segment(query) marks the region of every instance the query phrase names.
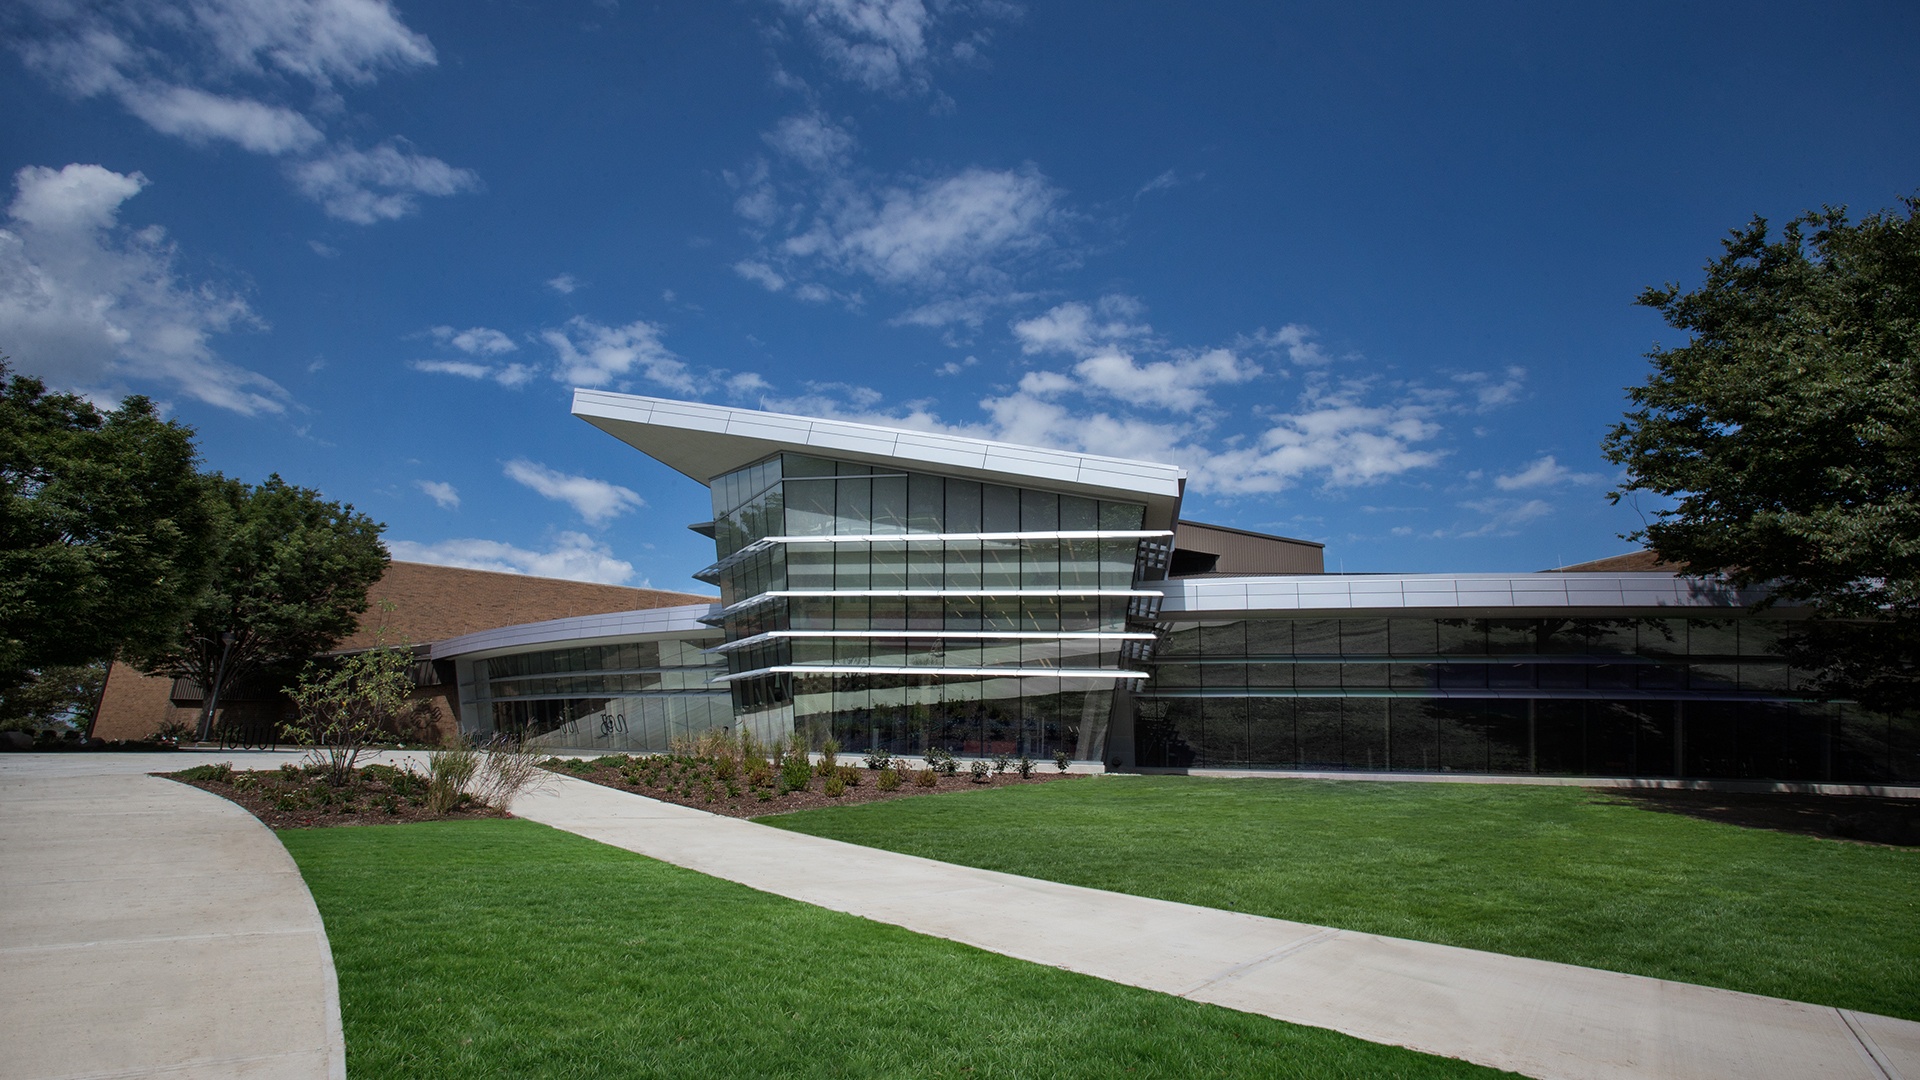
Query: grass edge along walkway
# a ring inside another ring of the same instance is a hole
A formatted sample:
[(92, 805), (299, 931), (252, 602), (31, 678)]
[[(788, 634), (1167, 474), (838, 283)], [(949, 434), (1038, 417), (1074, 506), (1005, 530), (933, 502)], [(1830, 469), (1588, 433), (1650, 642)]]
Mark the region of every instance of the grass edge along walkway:
[(523, 820), (437, 823), (282, 832), (325, 920), (339, 975), (350, 1074), (356, 1077), (468, 1076), (1021, 1075), (1110, 1076), (1488, 1077), (1511, 1074), (1073, 974), (763, 893)]
[(1028, 790), (987, 790), (953, 802), (935, 799), (807, 811), (756, 820), (769, 826), (978, 868), (1232, 911), (1706, 985), (1911, 1019), (1920, 1017), (1920, 853), (1742, 828), (1642, 809), (1580, 788), (1127, 776)]

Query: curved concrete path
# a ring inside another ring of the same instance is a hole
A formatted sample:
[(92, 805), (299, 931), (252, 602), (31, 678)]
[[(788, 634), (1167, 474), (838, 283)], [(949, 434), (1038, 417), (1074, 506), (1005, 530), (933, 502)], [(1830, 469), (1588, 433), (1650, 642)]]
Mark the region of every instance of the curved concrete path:
[(720, 817), (569, 778), (559, 778), (515, 801), (514, 814), (755, 889), (1096, 977), (1544, 1078), (1579, 1080), (1747, 1078), (1754, 1080), (1920, 1080), (1920, 1023), (1686, 984), (1297, 923), (1065, 885), (926, 860)]
[(0, 1073), (2, 1078), (345, 1078), (345, 1056), (334, 967), (318, 911), (290, 856), (270, 830), (231, 801), (145, 773), (217, 760), (266, 769), (299, 755), (225, 752), (218, 754), (0, 754), (0, 1031), (5, 1031)]

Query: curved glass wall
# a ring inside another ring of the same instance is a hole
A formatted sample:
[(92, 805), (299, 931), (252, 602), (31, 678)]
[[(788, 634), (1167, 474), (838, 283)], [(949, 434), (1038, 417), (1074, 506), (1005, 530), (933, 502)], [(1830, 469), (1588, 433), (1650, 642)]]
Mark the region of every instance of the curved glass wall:
[(1742, 616), (1681, 618), (1266, 618), (1172, 624), (1164, 630), (1136, 707), (1138, 763), (1147, 766), (1231, 766), (1839, 781), (1920, 780), (1920, 733), (1912, 722), (1868, 713), (1851, 704), (1818, 702), (1801, 692), (1804, 678), (1779, 655), (1780, 620)]
[(1122, 644), (1153, 639), (1150, 630), (1128, 624), (1129, 603), (1155, 595), (1133, 588), (1141, 541), (1169, 535), (1143, 531), (1145, 506), (784, 453), (712, 480), (717, 563), (694, 575), (721, 588), (724, 656), (738, 714), (756, 727), (802, 731), (817, 744), (830, 736), (849, 749), (877, 746), (906, 754), (941, 745), (960, 752), (1101, 757), (1115, 683), (1145, 674), (1121, 665)]
[(717, 636), (698, 638), (674, 638), (534, 651), (477, 661), (477, 689), (483, 715), (490, 716), (494, 731), (527, 733), (535, 744), (551, 748), (596, 749), (606, 752), (652, 752), (669, 750), (673, 742), (711, 728), (733, 726), (731, 695), (710, 682), (724, 671), (724, 662), (704, 650), (717, 643)]

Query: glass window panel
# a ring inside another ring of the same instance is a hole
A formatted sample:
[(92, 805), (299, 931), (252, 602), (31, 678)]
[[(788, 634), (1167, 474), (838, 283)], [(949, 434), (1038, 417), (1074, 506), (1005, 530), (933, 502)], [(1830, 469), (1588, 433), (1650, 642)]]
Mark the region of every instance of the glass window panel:
[(1293, 626), (1291, 620), (1277, 619), (1253, 619), (1245, 621), (1246, 643), (1246, 655), (1253, 656), (1284, 657), (1293, 654)]
[(1436, 719), (1438, 758), (1441, 769), (1448, 771), (1484, 772), (1487, 768), (1488, 753), (1487, 734), (1482, 700), (1436, 702)]
[(915, 473), (908, 476), (908, 531), (919, 533), (939, 533), (945, 531), (943, 526), (944, 510), (944, 481), (940, 477)]
[(944, 598), (945, 614), (945, 629), (949, 631), (979, 631), (982, 627), (982, 603), (979, 597), (952, 596)]
[(871, 564), (870, 544), (864, 542), (834, 543), (835, 577), (835, 588), (839, 590), (863, 590), (871, 587)]
[(1155, 651), (1156, 657), (1189, 656), (1200, 656), (1200, 625), (1191, 623), (1175, 623), (1160, 635)]
[(1782, 632), (1788, 628), (1781, 623), (1773, 620), (1748, 619), (1740, 621), (1738, 629), (1738, 646), (1740, 655), (1744, 657), (1782, 657)]
[(1485, 655), (1486, 643), (1484, 628), (1478, 620), (1448, 619), (1437, 619), (1435, 623), (1438, 655)]
[(1540, 621), (1535, 619), (1489, 619), (1483, 621), (1486, 638), (1488, 655), (1525, 655), (1537, 652), (1539, 645)]
[(1737, 623), (1731, 619), (1689, 619), (1689, 632), (1686, 651), (1688, 655), (1703, 658), (1739, 656)]
[(1145, 506), (1140, 504), (1110, 502), (1102, 500), (1099, 504), (1100, 530), (1105, 531), (1140, 531), (1143, 527)]
[(1185, 664), (1157, 664), (1154, 669), (1151, 684), (1155, 689), (1166, 688), (1195, 688), (1201, 685), (1201, 665)]
[(904, 476), (875, 477), (872, 483), (872, 531), (877, 534), (906, 533), (908, 526), (908, 478)]
[(1294, 675), (1297, 686), (1304, 688), (1337, 688), (1341, 686), (1341, 665), (1336, 663), (1294, 664)]
[(1100, 581), (1099, 542), (1091, 539), (1064, 540), (1060, 545), (1060, 582), (1063, 587), (1078, 587), (1097, 588)]
[(977, 533), (982, 531), (982, 486), (979, 482), (954, 479), (947, 479), (945, 483), (946, 493), (946, 516), (943, 532), (956, 534)]
[(1536, 687), (1535, 665), (1527, 664), (1491, 664), (1486, 667), (1488, 687), (1496, 689), (1529, 689)]
[(982, 524), (981, 531), (989, 533), (1004, 532), (1016, 532), (1020, 529), (1018, 489), (990, 484), (982, 486)]
[(1348, 662), (1341, 665), (1341, 685), (1350, 688), (1382, 688), (1388, 685), (1390, 665), (1382, 663), (1362, 663)]
[(1435, 771), (1438, 767), (1438, 701), (1419, 699), (1396, 699), (1388, 702), (1390, 768), (1403, 771)]
[(1275, 767), (1289, 767), (1295, 764), (1297, 755), (1293, 726), (1294, 699), (1289, 698), (1247, 698), (1248, 718), (1248, 764)]
[(1739, 665), (1740, 689), (1747, 691), (1783, 693), (1789, 689), (1789, 668), (1785, 663), (1747, 661)]
[(1690, 690), (1696, 692), (1718, 692), (1723, 693), (1736, 691), (1740, 684), (1741, 665), (1732, 663), (1704, 664), (1697, 663), (1688, 665), (1689, 673), (1687, 685)]
[(788, 480), (783, 485), (785, 497), (788, 534), (801, 536), (832, 535), (834, 528), (834, 514), (835, 482), (830, 480)]
[(1212, 763), (1225, 766), (1245, 765), (1248, 761), (1248, 709), (1245, 699), (1206, 699), (1203, 703), (1203, 746), (1196, 749), (1196, 764)]
[(1356, 770), (1380, 770), (1388, 767), (1388, 713), (1389, 703), (1386, 699), (1349, 697), (1342, 701), (1342, 747), (1347, 767)]
[(841, 535), (857, 535), (873, 533), (872, 510), (872, 496), (873, 482), (866, 478), (843, 478), (836, 481), (837, 492), (835, 532)]
[(1638, 655), (1654, 657), (1685, 657), (1688, 653), (1688, 635), (1687, 619), (1676, 619), (1647, 618), (1639, 620)]
[(871, 465), (843, 461), (837, 463), (837, 473), (841, 476), (862, 476), (871, 474), (874, 470)]
[(1061, 584), (1061, 565), (1060, 542), (1052, 540), (1022, 541), (1022, 563), (1021, 576), (1023, 588), (1058, 588)]
[(1675, 749), (1675, 705), (1670, 702), (1638, 702), (1629, 708), (1635, 728), (1634, 753), (1634, 769), (1637, 776), (1670, 777), (1674, 775)]
[(1020, 602), (1018, 596), (983, 597), (982, 608), (982, 625), (984, 630), (1007, 632), (1017, 631), (1020, 627)]
[(1245, 689), (1247, 676), (1246, 667), (1242, 664), (1230, 664), (1209, 663), (1200, 666), (1202, 685), (1210, 688), (1233, 689)]
[(1538, 620), (1534, 649), (1538, 655), (1576, 655), (1590, 652), (1591, 620), (1547, 618)]
[(830, 477), (836, 474), (836, 464), (829, 460), (808, 455), (786, 453), (781, 456), (781, 474), (788, 478), (799, 477)]
[(1389, 650), (1394, 656), (1423, 656), (1436, 654), (1438, 650), (1434, 619), (1397, 618), (1388, 620)]
[(1131, 540), (1101, 540), (1100, 545), (1100, 588), (1129, 588), (1133, 581), (1134, 567), (1138, 550), (1138, 542)]
[(906, 546), (906, 588), (918, 590), (942, 589), (944, 582), (944, 550), (939, 543), (915, 543)]
[(1096, 531), (1099, 526), (1098, 505), (1096, 500), (1070, 495), (1060, 495), (1059, 502), (1060, 530), (1065, 531)]
[(865, 630), (870, 628), (869, 615), (870, 598), (862, 596), (843, 596), (834, 598), (835, 624), (833, 628), (840, 630)]
[(1388, 640), (1387, 619), (1341, 619), (1341, 653), (1350, 656), (1384, 656), (1388, 654)]
[(983, 559), (981, 541), (948, 541), (945, 545), (946, 566), (945, 573), (945, 588), (952, 590), (978, 589), (982, 587), (983, 575)]
[(793, 638), (790, 643), (793, 663), (797, 665), (824, 665), (830, 662), (833, 656), (833, 639), (819, 637)]
[(1301, 767), (1311, 769), (1342, 768), (1346, 765), (1341, 740), (1341, 700), (1337, 698), (1300, 698), (1295, 701), (1296, 729)]
[(877, 630), (903, 630), (907, 628), (907, 615), (906, 598), (898, 596), (875, 596), (870, 599), (870, 610), (871, 628)]
[(829, 589), (833, 587), (834, 573), (834, 558), (833, 545), (813, 544), (793, 544), (786, 547), (787, 580), (790, 588), (798, 590)]
[(1202, 624), (1200, 629), (1201, 655), (1208, 657), (1227, 657), (1238, 658), (1246, 656), (1246, 634), (1244, 621), (1238, 620), (1229, 622)]
[[(905, 589), (907, 585), (907, 548), (905, 544), (893, 542), (873, 542), (871, 546), (872, 567), (869, 587), (875, 589)], [(854, 545), (864, 547), (869, 545)]]
[(983, 562), (981, 587), (988, 590), (1012, 590), (1020, 588), (1020, 542), (1012, 540), (989, 540), (982, 543)]
[(1060, 628), (1064, 631), (1092, 632), (1101, 629), (1099, 597), (1067, 596), (1059, 598)]
[(1338, 656), (1340, 651), (1339, 636), (1339, 621), (1332, 619), (1294, 619), (1294, 651), (1297, 656)]
[(1023, 597), (1021, 601), (1022, 619), (1022, 629), (1031, 632), (1051, 632), (1061, 630), (1061, 615), (1060, 600), (1056, 597)]
[(1390, 666), (1389, 680), (1392, 687), (1406, 689), (1431, 689), (1435, 684), (1434, 665), (1421, 663), (1417, 664), (1397, 663)]
[(1026, 489), (1020, 491), (1020, 530), (1027, 532), (1051, 532), (1060, 530), (1059, 497), (1056, 493)]

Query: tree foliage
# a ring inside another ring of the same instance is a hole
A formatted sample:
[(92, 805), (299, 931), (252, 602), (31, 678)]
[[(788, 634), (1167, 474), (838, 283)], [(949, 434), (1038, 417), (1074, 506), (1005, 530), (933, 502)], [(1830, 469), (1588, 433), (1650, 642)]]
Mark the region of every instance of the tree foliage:
[(184, 632), (163, 648), (148, 651), (139, 658), (148, 672), (192, 679), (211, 695), (250, 680), (288, 677), (302, 663), (329, 650), (357, 628), (359, 616), (368, 608), (367, 589), (383, 575), (389, 559), (379, 537), (385, 527), (346, 504), (325, 501), (317, 491), (288, 484), (276, 474), (257, 487), (216, 475), (208, 483), (221, 538), (211, 581), (191, 605)]
[(1777, 598), (1807, 605), (1815, 617), (1791, 643), (1796, 660), (1823, 673), (1823, 689), (1883, 708), (1911, 707), (1920, 684), (1920, 504), (1913, 489), (1920, 474), (1920, 198), (1907, 198), (1904, 215), (1892, 209), (1850, 223), (1843, 208), (1805, 214), (1773, 236), (1761, 217), (1731, 234), (1700, 287), (1689, 292), (1674, 284), (1645, 290), (1638, 300), (1691, 337), (1685, 345), (1652, 350), (1653, 375), (1629, 391), (1634, 407), (1605, 440), (1608, 457), (1627, 469), (1627, 481), (1613, 498), (1638, 489), (1674, 499), (1636, 536), (1690, 572), (1722, 574), (1736, 583), (1769, 582)]
[(117, 649), (144, 651), (162, 646), (177, 634), (186, 609), (207, 581), (215, 526), (205, 499), (191, 427), (161, 419), (146, 397), (128, 397), (117, 410), (104, 411), (77, 395), (48, 392), (40, 380), (10, 373), (0, 357), (0, 583), (0, 694), (23, 685), (44, 669), (85, 665), (106, 659)]

